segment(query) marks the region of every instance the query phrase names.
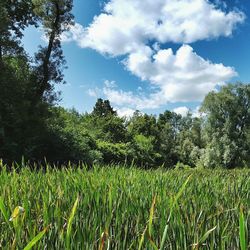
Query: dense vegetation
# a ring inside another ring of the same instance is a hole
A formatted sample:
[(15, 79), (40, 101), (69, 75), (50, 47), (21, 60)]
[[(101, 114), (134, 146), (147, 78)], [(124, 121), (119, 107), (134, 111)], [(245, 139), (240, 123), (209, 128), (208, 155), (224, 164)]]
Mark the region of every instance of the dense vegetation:
[[(250, 236), (247, 228), (250, 224), (250, 215), (248, 209), (250, 205), (250, 187), (249, 170), (210, 170), (198, 169), (181, 171), (175, 170), (166, 171), (162, 169), (148, 171), (120, 166), (102, 168), (96, 167), (88, 170), (83, 167), (77, 168), (66, 166), (61, 170), (51, 169), (48, 165), (45, 173), (41, 170), (33, 171), (20, 164), (18, 171), (7, 172), (1, 164), (0, 181), (1, 196), (0, 201), (0, 249), (21, 249), (40, 232), (46, 232), (39, 242), (38, 241), (35, 249), (109, 249), (123, 249), (159, 249), (164, 237), (164, 230), (167, 230), (163, 249), (248, 249), (240, 244), (250, 244)], [(10, 215), (16, 206), (21, 206), (20, 211)], [(71, 212), (75, 201), (76, 201), (73, 213)]]
[[(75, 162), (82, 161), (90, 165), (96, 163), (127, 162), (146, 167), (159, 166), (171, 167), (177, 164), (181, 166), (188, 165), (192, 167), (197, 166), (213, 167), (220, 166), (227, 168), (250, 166), (250, 85), (244, 84), (236, 84), (224, 86), (217, 92), (213, 92), (207, 95), (201, 107), (203, 116), (195, 119), (190, 113), (187, 117), (183, 117), (171, 111), (167, 111), (157, 117), (141, 113), (137, 110), (131, 119), (119, 118), (107, 100), (98, 99), (92, 113), (86, 114), (80, 114), (73, 110), (67, 110), (56, 106), (59, 96), (54, 90), (54, 84), (63, 83), (63, 71), (65, 64), (59, 36), (73, 23), (72, 8), (72, 0), (25, 0), (16, 1), (2, 0), (0, 4), (0, 157), (7, 162), (20, 161), (22, 157), (36, 162), (45, 160), (56, 163), (62, 163), (70, 160)], [(34, 56), (27, 55), (21, 43), (23, 32), (30, 25), (42, 28), (47, 36), (47, 46), (41, 47)]]

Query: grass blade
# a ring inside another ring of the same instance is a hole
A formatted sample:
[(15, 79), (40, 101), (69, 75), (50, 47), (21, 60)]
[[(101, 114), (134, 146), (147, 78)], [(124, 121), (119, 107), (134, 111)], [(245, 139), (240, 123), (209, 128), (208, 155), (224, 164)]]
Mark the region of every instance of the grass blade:
[(206, 240), (211, 233), (215, 230), (217, 226), (214, 227), (206, 232), (201, 238), (199, 241), (199, 244), (201, 244), (206, 241)]
[(139, 247), (138, 250), (141, 250), (142, 249), (143, 241), (144, 243), (145, 234), (147, 230), (147, 225), (143, 232), (142, 236), (139, 243)]
[(154, 213), (156, 201), (156, 196), (154, 196), (152, 204), (150, 210), (149, 224), (148, 227), (149, 235), (151, 238), (152, 234), (152, 226)]
[(45, 234), (47, 231), (49, 227), (49, 226), (47, 227), (41, 232), (33, 238), (23, 250), (28, 250), (32, 249), (32, 248), (38, 241), (42, 239), (42, 238)]
[(102, 233), (101, 238), (99, 249), (99, 250), (103, 250), (105, 245), (105, 242), (108, 241), (108, 243), (107, 250), (108, 250), (110, 245), (109, 242), (109, 236), (107, 231), (106, 231)]
[(241, 250), (245, 250), (247, 249), (246, 246), (246, 239), (245, 224), (243, 209), (242, 206), (240, 210), (239, 224), (240, 240), (240, 244)]
[(171, 218), (173, 209), (177, 202), (180, 197), (184, 191), (186, 186), (188, 183), (191, 177), (191, 175), (190, 175), (181, 187), (180, 189), (174, 198), (174, 200), (171, 206), (169, 215), (166, 226), (165, 227), (161, 242), (160, 246), (160, 250), (163, 250), (166, 239), (169, 223)]
[(4, 198), (0, 197), (0, 209), (6, 222), (9, 224), (9, 220), (8, 219), (9, 217), (3, 201), (3, 199)]
[(79, 198), (78, 196), (75, 202), (71, 211), (71, 212), (68, 222), (67, 226), (66, 239), (66, 243), (67, 249), (70, 249), (70, 238), (72, 229), (72, 225), (73, 219), (75, 215), (79, 200)]

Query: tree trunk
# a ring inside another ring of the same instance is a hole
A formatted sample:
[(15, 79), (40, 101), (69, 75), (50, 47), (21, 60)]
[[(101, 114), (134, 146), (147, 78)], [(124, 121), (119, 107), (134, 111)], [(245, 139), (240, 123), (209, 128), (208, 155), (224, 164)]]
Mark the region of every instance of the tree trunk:
[(39, 96), (42, 97), (45, 91), (48, 89), (49, 85), (50, 75), (49, 68), (50, 58), (52, 53), (55, 40), (57, 31), (58, 31), (59, 27), (60, 23), (59, 25), (60, 11), (59, 6), (56, 2), (56, 15), (52, 30), (49, 37), (49, 42), (48, 46), (43, 63), (43, 77), (39, 90)]
[(2, 50), (2, 46), (0, 43), (0, 69), (4, 68), (3, 67), (3, 57), (2, 52), (3, 54)]

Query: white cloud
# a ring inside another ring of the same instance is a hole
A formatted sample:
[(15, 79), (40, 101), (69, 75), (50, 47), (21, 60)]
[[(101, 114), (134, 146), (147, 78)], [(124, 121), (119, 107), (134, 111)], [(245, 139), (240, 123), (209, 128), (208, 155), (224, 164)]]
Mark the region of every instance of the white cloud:
[(127, 118), (131, 118), (133, 115), (135, 111), (134, 109), (126, 108), (119, 108), (121, 109), (117, 109), (117, 112), (118, 116)]
[(117, 86), (115, 81), (113, 81), (105, 80), (104, 83), (105, 87), (110, 88), (116, 88)]
[(181, 0), (177, 1), (169, 0), (110, 0), (104, 7), (103, 11), (99, 16), (95, 16), (93, 22), (87, 27), (83, 28), (78, 24), (70, 30), (71, 32), (66, 33), (63, 39), (66, 41), (76, 40), (81, 47), (88, 47), (96, 50), (102, 53), (106, 53), (113, 56), (122, 55), (133, 52), (150, 41), (158, 41), (154, 46), (158, 48), (158, 43), (174, 42), (175, 43), (191, 43), (200, 40), (216, 38), (220, 36), (230, 36), (238, 23), (242, 23), (246, 17), (241, 11), (234, 11), (226, 12), (218, 8), (219, 7), (206, 0)]
[(209, 61), (204, 59), (197, 55), (189, 45), (184, 45), (174, 54), (172, 49), (160, 50), (152, 56), (152, 52), (150, 49), (146, 51), (139, 51), (130, 55), (125, 63), (126, 67), (135, 75), (139, 77), (143, 80), (149, 80), (156, 88), (158, 90), (148, 95), (136, 94), (130, 91), (127, 92), (122, 90), (111, 88), (106, 85), (103, 89), (103, 94), (113, 103), (120, 106), (125, 105), (138, 109), (153, 109), (169, 102), (178, 102), (201, 101), (209, 91), (216, 90), (216, 87), (222, 85), (228, 80), (237, 74), (232, 67), (226, 67), (221, 64), (214, 64)]
[(76, 24), (70, 26), (68, 31), (65, 32), (61, 35), (60, 40), (65, 43), (70, 42), (76, 41), (80, 47), (81, 45), (81, 41), (84, 40), (85, 34), (85, 29), (81, 24), (77, 23), (74, 23)]
[(237, 75), (236, 71), (231, 67), (226, 67), (221, 64), (214, 64), (197, 55), (189, 45), (184, 45), (177, 50), (176, 54), (173, 53), (172, 49), (160, 50), (155, 54), (151, 49), (147, 47), (142, 51), (138, 51), (129, 55), (128, 59), (124, 62), (128, 70), (143, 80), (148, 80), (155, 87), (155, 91), (147, 95), (143, 94), (140, 90), (139, 94), (135, 94), (131, 91), (125, 91), (114, 88), (114, 87), (118, 87), (114, 81), (104, 81), (103, 95), (107, 98), (114, 104), (120, 106), (127, 106), (141, 110), (146, 109), (154, 109), (170, 102), (193, 102), (202, 101), (206, 94), (211, 91), (216, 90), (218, 86), (224, 85), (229, 79)]
[[(144, 109), (156, 108), (169, 102), (178, 102), (201, 101), (208, 92), (225, 83), (237, 74), (234, 68), (210, 62), (196, 54), (188, 43), (203, 40), (209, 40), (223, 36), (230, 37), (236, 25), (244, 21), (245, 15), (239, 11), (226, 11), (226, 4), (221, 10), (222, 4), (213, 4), (207, 0), (180, 0), (176, 1), (170, 0), (109, 0), (104, 6), (103, 12), (94, 18), (87, 28), (77, 24), (62, 36), (64, 42), (76, 41), (81, 48), (91, 48), (103, 54), (114, 56), (125, 55), (124, 64), (127, 70), (141, 79), (149, 82), (156, 90), (152, 93), (147, 95), (140, 91), (136, 94), (117, 89), (114, 82), (107, 81), (102, 91), (104, 96), (117, 106), (127, 105), (129, 108)], [(184, 44), (174, 53), (172, 49), (161, 49), (161, 45), (168, 42)], [(89, 91), (89, 95), (96, 96), (94, 92)]]
[(185, 106), (181, 107), (178, 107), (172, 110), (174, 111), (174, 112), (183, 116), (183, 117), (187, 116), (187, 115), (190, 110), (190, 109)]
[(103, 87), (103, 92), (104, 96), (108, 99), (114, 104), (118, 106), (127, 106), (132, 107), (136, 109), (142, 110), (147, 109), (154, 109), (159, 107), (161, 105), (166, 103), (160, 99), (162, 97), (157, 93), (152, 93), (147, 96), (148, 95), (136, 95), (131, 91), (116, 90), (114, 89)]
[(216, 89), (217, 86), (222, 85), (233, 77), (238, 75), (232, 67), (226, 67), (222, 64), (215, 64), (197, 55), (189, 45), (182, 45), (177, 51), (175, 55), (171, 49), (159, 50), (156, 54), (148, 47), (144, 47), (143, 50), (138, 50), (137, 52), (131, 53), (125, 63), (128, 70), (143, 80), (147, 80), (158, 87), (161, 90), (157, 93), (157, 97), (160, 97), (160, 102), (178, 102), (201, 101), (208, 92)]

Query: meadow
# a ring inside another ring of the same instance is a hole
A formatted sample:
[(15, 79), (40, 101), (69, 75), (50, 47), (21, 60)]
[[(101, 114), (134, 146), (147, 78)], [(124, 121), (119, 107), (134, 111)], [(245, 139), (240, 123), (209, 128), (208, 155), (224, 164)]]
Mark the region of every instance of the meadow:
[(250, 170), (245, 169), (229, 170), (211, 170), (201, 169), (179, 170), (144, 170), (133, 167), (117, 166), (95, 167), (88, 169), (83, 166), (64, 166), (59, 171), (48, 166), (43, 169), (34, 169), (24, 166), (19, 166), (16, 170), (8, 171), (4, 165), (0, 163), (0, 249), (74, 249), (168, 249), (248, 249), (250, 241)]

